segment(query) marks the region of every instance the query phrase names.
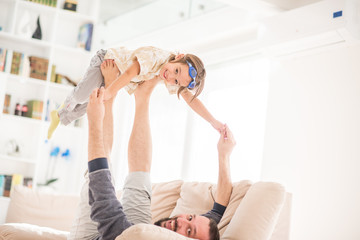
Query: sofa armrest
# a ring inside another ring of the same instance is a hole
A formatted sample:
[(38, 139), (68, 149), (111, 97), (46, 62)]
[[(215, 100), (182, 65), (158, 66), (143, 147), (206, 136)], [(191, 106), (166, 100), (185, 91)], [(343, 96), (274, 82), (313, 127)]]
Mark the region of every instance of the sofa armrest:
[(0, 225), (0, 239), (9, 240), (30, 240), (34, 239), (39, 240), (67, 240), (68, 232), (57, 230), (51, 228), (43, 227), (38, 226), (24, 223), (12, 223)]
[(270, 239), (276, 224), (285, 200), (286, 193), (284, 187), (278, 183), (264, 182), (257, 182), (250, 187), (242, 201), (236, 210), (234, 215), (222, 237), (223, 240), (245, 239), (260, 240), (266, 240)]
[(58, 230), (69, 231), (74, 218), (79, 200), (79, 196), (73, 195), (61, 195), (44, 193), (18, 185), (11, 192), (11, 199), (8, 210), (6, 219), (6, 223), (25, 223), (32, 224), (44, 227), (54, 228)]

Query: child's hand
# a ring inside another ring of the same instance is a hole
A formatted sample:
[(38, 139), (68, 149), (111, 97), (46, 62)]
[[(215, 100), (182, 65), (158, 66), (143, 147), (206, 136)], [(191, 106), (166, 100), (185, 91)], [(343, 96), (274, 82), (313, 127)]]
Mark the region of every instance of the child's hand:
[(224, 159), (222, 158), (218, 160), (225, 160), (229, 161), (229, 158), (232, 152), (234, 147), (236, 144), (236, 142), (232, 133), (226, 124), (225, 124), (223, 129), (222, 129), (220, 138), (217, 145), (219, 156), (225, 157)]
[(225, 127), (224, 124), (217, 120), (213, 120), (215, 121), (211, 122), (211, 124), (220, 134), (222, 130), (224, 130)]

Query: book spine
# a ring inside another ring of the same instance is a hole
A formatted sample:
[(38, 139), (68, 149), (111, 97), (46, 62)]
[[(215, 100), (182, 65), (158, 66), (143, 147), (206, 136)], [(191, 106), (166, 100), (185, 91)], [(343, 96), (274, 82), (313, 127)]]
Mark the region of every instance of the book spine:
[(39, 108), (38, 109), (38, 119), (41, 120), (43, 109), (43, 101), (38, 101)]
[(7, 51), (6, 49), (0, 48), (0, 71), (4, 72), (5, 70), (6, 63)]
[(10, 197), (11, 184), (12, 180), (12, 175), (5, 175), (4, 178), (5, 176), (5, 180), (4, 189), (3, 196), (8, 197)]
[(87, 38), (85, 49), (88, 51), (92, 50), (91, 49), (92, 40), (93, 28), (93, 23), (92, 25), (91, 23), (87, 25), (88, 35), (88, 40)]
[(56, 82), (56, 65), (52, 65), (52, 68), (51, 77), (50, 81), (54, 83)]
[(19, 74), (20, 66), (21, 57), (21, 53), (17, 52), (13, 52), (13, 55), (11, 69), (11, 74), (19, 75), (17, 74)]
[(10, 96), (10, 94), (6, 94), (5, 97), (4, 102), (3, 113), (9, 114), (10, 112), (11, 94)]
[(33, 184), (33, 178), (29, 177), (24, 177), (23, 181), (23, 185), (29, 188), (32, 188)]
[(19, 185), (23, 185), (23, 176), (20, 174), (13, 174), (12, 180), (11, 183), (11, 188), (10, 192), (11, 191), (13, 190), (15, 186)]
[(3, 196), (4, 194), (5, 180), (5, 176), (4, 175), (0, 175), (0, 196)]
[(27, 100), (28, 111), (26, 115), (26, 117), (32, 118), (33, 116), (34, 106), (33, 108), (34, 104), (34, 101), (32, 100), (28, 101)]

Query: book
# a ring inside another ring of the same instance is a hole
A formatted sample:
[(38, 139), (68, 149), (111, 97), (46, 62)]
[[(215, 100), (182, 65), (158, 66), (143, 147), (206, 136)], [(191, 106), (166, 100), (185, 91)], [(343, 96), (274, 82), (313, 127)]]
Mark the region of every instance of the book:
[(37, 119), (41, 120), (43, 109), (43, 102), (38, 100), (29, 100), (31, 101), (27, 101), (28, 111), (26, 115), (26, 117), (31, 117), (29, 118)]
[(55, 83), (56, 81), (56, 65), (52, 65), (52, 68), (50, 82), (51, 82)]
[(3, 48), (0, 48), (0, 72), (4, 72), (5, 70), (6, 64), (7, 50)]
[(48, 59), (32, 56), (29, 57), (30, 63), (30, 77), (42, 80), (46, 80), (47, 77), (48, 65), (49, 62)]
[(10, 73), (12, 74), (19, 75), (21, 72), (21, 59), (23, 59), (23, 53), (18, 52), (14, 51), (13, 54), (12, 58), (11, 69)]
[(3, 109), (3, 113), (9, 114), (10, 112), (10, 111), (11, 95), (9, 94), (5, 94), (4, 105)]
[(93, 29), (93, 25), (92, 23), (88, 23), (81, 26), (80, 27), (78, 36), (77, 47), (90, 51), (91, 50), (91, 46)]
[(4, 175), (5, 180), (4, 183), (4, 187), (3, 196), (8, 197), (10, 196), (11, 185), (12, 179), (12, 175)]
[(19, 185), (23, 185), (23, 175), (19, 174), (13, 174), (12, 177), (10, 192), (12, 191), (12, 188), (13, 190), (15, 186)]
[(23, 185), (26, 187), (31, 188), (33, 187), (33, 178), (29, 177), (24, 177), (23, 181)]
[(5, 178), (5, 176), (4, 175), (0, 175), (0, 196), (3, 196), (4, 192)]
[(76, 12), (77, 5), (77, 1), (75, 0), (65, 0), (64, 7), (65, 10), (68, 10)]

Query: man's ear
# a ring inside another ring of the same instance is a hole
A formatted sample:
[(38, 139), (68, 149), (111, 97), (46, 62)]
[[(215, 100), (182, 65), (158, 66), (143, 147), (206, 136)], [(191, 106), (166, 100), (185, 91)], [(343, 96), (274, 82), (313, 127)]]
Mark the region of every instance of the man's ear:
[(175, 59), (179, 59), (184, 57), (186, 55), (184, 54), (178, 54), (175, 58)]

